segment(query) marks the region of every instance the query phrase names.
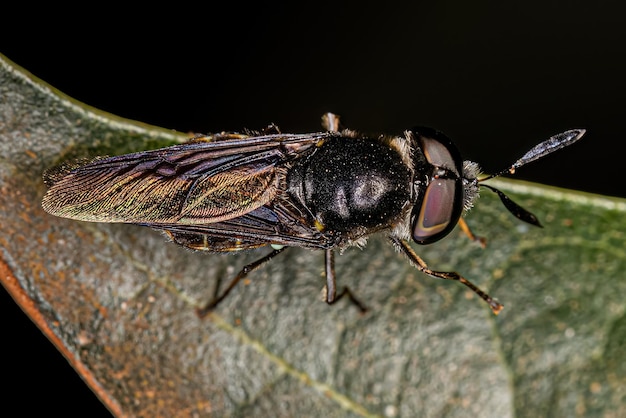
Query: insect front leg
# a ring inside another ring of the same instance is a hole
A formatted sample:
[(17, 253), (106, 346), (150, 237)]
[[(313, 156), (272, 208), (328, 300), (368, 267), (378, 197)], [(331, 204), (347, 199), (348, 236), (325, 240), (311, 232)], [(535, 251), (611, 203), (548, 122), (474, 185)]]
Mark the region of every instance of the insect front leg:
[(504, 306), (492, 298), (486, 293), (461, 275), (455, 272), (444, 272), (434, 271), (428, 268), (427, 264), (421, 259), (405, 241), (395, 237), (390, 237), (390, 239), (396, 246), (400, 250), (405, 254), (416, 268), (429, 276), (442, 279), (459, 281), (468, 287), (484, 300), (488, 303), (493, 312), (498, 315)]
[(463, 218), (459, 218), (458, 224), (461, 229), (469, 238), (471, 240), (478, 243), (482, 248), (486, 248), (487, 241), (486, 238), (479, 236), (475, 235), (471, 230), (469, 226)]
[(216, 296), (213, 300), (203, 307), (196, 309), (196, 314), (201, 318), (205, 317), (210, 312), (217, 307), (217, 305), (223, 301), (235, 286), (251, 272), (255, 270), (276, 256), (284, 251), (288, 247), (280, 247), (282, 248), (275, 249), (270, 253), (263, 257), (249, 264), (245, 265), (235, 278), (233, 278), (227, 287), (222, 293), (221, 295)]
[(348, 287), (344, 287), (342, 291), (337, 295), (336, 283), (336, 279), (334, 267), (334, 251), (328, 248), (325, 252), (325, 270), (327, 282), (325, 288), (325, 297), (326, 301), (330, 306), (346, 295), (355, 306), (363, 313), (367, 311), (367, 307), (354, 296)]

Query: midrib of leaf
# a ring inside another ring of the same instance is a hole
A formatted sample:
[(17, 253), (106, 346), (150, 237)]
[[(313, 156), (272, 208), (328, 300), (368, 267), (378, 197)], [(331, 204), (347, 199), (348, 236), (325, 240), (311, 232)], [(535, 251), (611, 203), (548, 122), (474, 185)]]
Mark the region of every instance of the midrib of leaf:
[(317, 390), (321, 395), (331, 399), (344, 409), (355, 413), (361, 416), (370, 418), (379, 417), (381, 415), (372, 414), (363, 406), (336, 390), (333, 386), (323, 383), (311, 378), (308, 374), (292, 366), (281, 357), (274, 354), (264, 345), (259, 341), (253, 338), (247, 333), (227, 322), (219, 315), (212, 313), (205, 318), (210, 320), (219, 328), (227, 332), (237, 338), (241, 344), (253, 349), (278, 367), (283, 373), (294, 377), (303, 384)]
[(626, 200), (616, 197), (604, 196), (591, 193), (560, 188), (552, 186), (528, 182), (520, 180), (511, 181), (506, 179), (491, 179), (489, 184), (507, 191), (521, 195), (542, 197), (556, 201), (566, 201), (576, 205), (588, 206), (595, 207), (607, 210), (617, 211), (626, 213)]
[[(344, 409), (366, 418), (377, 418), (381, 416), (371, 413), (362, 405), (342, 393), (332, 386), (313, 379), (310, 375), (295, 367), (281, 357), (275, 354), (266, 346), (239, 327), (234, 326), (217, 313), (213, 312), (206, 316), (203, 320), (210, 321), (218, 328), (232, 336), (243, 346), (251, 348), (282, 371), (282, 375), (287, 375), (293, 377), (303, 384), (317, 390), (320, 395), (332, 400)], [(139, 270), (145, 272), (149, 279), (143, 287), (137, 289), (136, 294), (142, 293), (148, 286), (150, 282), (158, 283), (174, 295), (189, 304), (189, 310), (197, 307), (195, 301), (182, 292), (167, 277), (156, 277), (149, 266), (137, 259), (109, 236), (105, 234), (94, 224), (86, 223), (86, 228), (97, 237), (116, 249)]]

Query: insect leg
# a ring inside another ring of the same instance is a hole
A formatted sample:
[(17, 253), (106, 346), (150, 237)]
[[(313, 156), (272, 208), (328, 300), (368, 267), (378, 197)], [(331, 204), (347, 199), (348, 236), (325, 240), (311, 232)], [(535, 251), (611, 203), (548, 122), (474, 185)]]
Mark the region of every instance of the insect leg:
[(436, 278), (459, 281), (468, 287), (488, 303), (493, 312), (497, 315), (503, 309), (503, 305), (496, 301), (475, 285), (456, 272), (444, 272), (434, 271), (428, 268), (427, 264), (422, 260), (406, 242), (395, 237), (390, 237), (390, 239), (409, 259), (412, 264), (419, 270), (426, 274)]
[(204, 142), (210, 143), (211, 142), (215, 142), (229, 140), (245, 139), (250, 136), (245, 134), (231, 133), (216, 133), (218, 134), (206, 135), (198, 135), (193, 137), (188, 140), (189, 143)]
[(341, 128), (340, 121), (340, 116), (327, 111), (322, 117), (322, 126), (325, 130), (330, 131), (338, 132)]
[(349, 298), (352, 303), (356, 305), (359, 310), (363, 313), (367, 311), (367, 307), (354, 296), (348, 287), (344, 287), (342, 291), (337, 295), (335, 272), (334, 267), (334, 251), (328, 248), (325, 252), (325, 270), (327, 282), (325, 289), (326, 297), (326, 301), (330, 306), (345, 296)]
[(461, 229), (472, 241), (476, 242), (480, 243), (479, 244), (482, 248), (486, 248), (486, 240), (484, 237), (476, 236), (471, 230), (469, 226), (464, 220), (463, 218), (459, 218), (458, 224)]
[(278, 249), (274, 249), (272, 252), (261, 258), (249, 264), (244, 266), (234, 279), (232, 279), (227, 288), (222, 293), (222, 294), (216, 297), (204, 307), (196, 309), (196, 313), (201, 319), (205, 316), (214, 309), (215, 309), (218, 304), (221, 303), (236, 285), (251, 272), (255, 270), (285, 250), (288, 247), (283, 247)]
[(332, 304), (336, 302), (336, 282), (334, 264), (334, 251), (328, 248), (325, 252), (325, 273), (327, 282), (325, 290), (326, 296), (326, 301), (328, 304)]

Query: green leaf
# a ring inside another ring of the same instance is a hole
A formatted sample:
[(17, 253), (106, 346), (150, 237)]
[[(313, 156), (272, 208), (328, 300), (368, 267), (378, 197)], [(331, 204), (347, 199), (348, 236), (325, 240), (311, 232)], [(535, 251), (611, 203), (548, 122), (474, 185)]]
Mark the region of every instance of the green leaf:
[(626, 201), (508, 180), (491, 181), (540, 217), (543, 229), (522, 224), (505, 211), (494, 194), (485, 191), (466, 221), (489, 240), (485, 251), (457, 231), (437, 244), (416, 249), (433, 270), (457, 270), (506, 305), (501, 315), (494, 317), (487, 305), (459, 283), (431, 279), (413, 268), (381, 237), (373, 237), (364, 250), (350, 249), (335, 260), (339, 285), (347, 285), (371, 310), (363, 315), (345, 300), (330, 307), (320, 300), (323, 281), (323, 253), (292, 248), (249, 276), (249, 282), (239, 285), (214, 313), (200, 320), (193, 310), (210, 300), (220, 277), (226, 282), (244, 265), (268, 253), (266, 249), (230, 256), (195, 254), (170, 243), (159, 233), (136, 226), (77, 222), (48, 216), (39, 206), (45, 190), (42, 171), (67, 159), (153, 148), (185, 140), (186, 135), (117, 118), (70, 99), (0, 56), (0, 257), (2, 283), (116, 416), (324, 416), (449, 417), (626, 416), (626, 321), (624, 298), (626, 291)]

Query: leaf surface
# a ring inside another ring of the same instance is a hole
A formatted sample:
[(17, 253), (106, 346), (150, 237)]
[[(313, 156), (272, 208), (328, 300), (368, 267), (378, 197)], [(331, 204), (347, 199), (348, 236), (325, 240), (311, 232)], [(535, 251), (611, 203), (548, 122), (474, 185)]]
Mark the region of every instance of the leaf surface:
[(440, 281), (417, 272), (381, 237), (373, 237), (364, 250), (350, 249), (335, 259), (339, 286), (347, 285), (371, 310), (363, 315), (346, 301), (330, 306), (320, 301), (323, 283), (323, 253), (291, 248), (241, 283), (215, 312), (201, 321), (193, 310), (210, 300), (220, 277), (224, 283), (246, 264), (264, 255), (268, 249), (227, 256), (192, 253), (167, 242), (160, 233), (136, 226), (77, 222), (46, 215), (40, 205), (45, 189), (41, 173), (62, 161), (150, 149), (186, 140), (186, 135), (117, 118), (70, 99), (0, 56), (0, 270), (4, 286), (116, 416), (202, 416), (449, 417), (626, 416), (626, 326), (624, 296), (626, 292), (626, 201), (508, 180), (491, 181), (540, 218), (544, 229), (523, 225), (503, 209), (496, 195), (486, 191), (467, 218), (474, 231), (489, 238), (485, 251), (456, 231), (437, 244), (415, 249), (432, 269), (459, 271), (505, 304), (505, 310), (496, 318), (485, 304), (459, 283)]

